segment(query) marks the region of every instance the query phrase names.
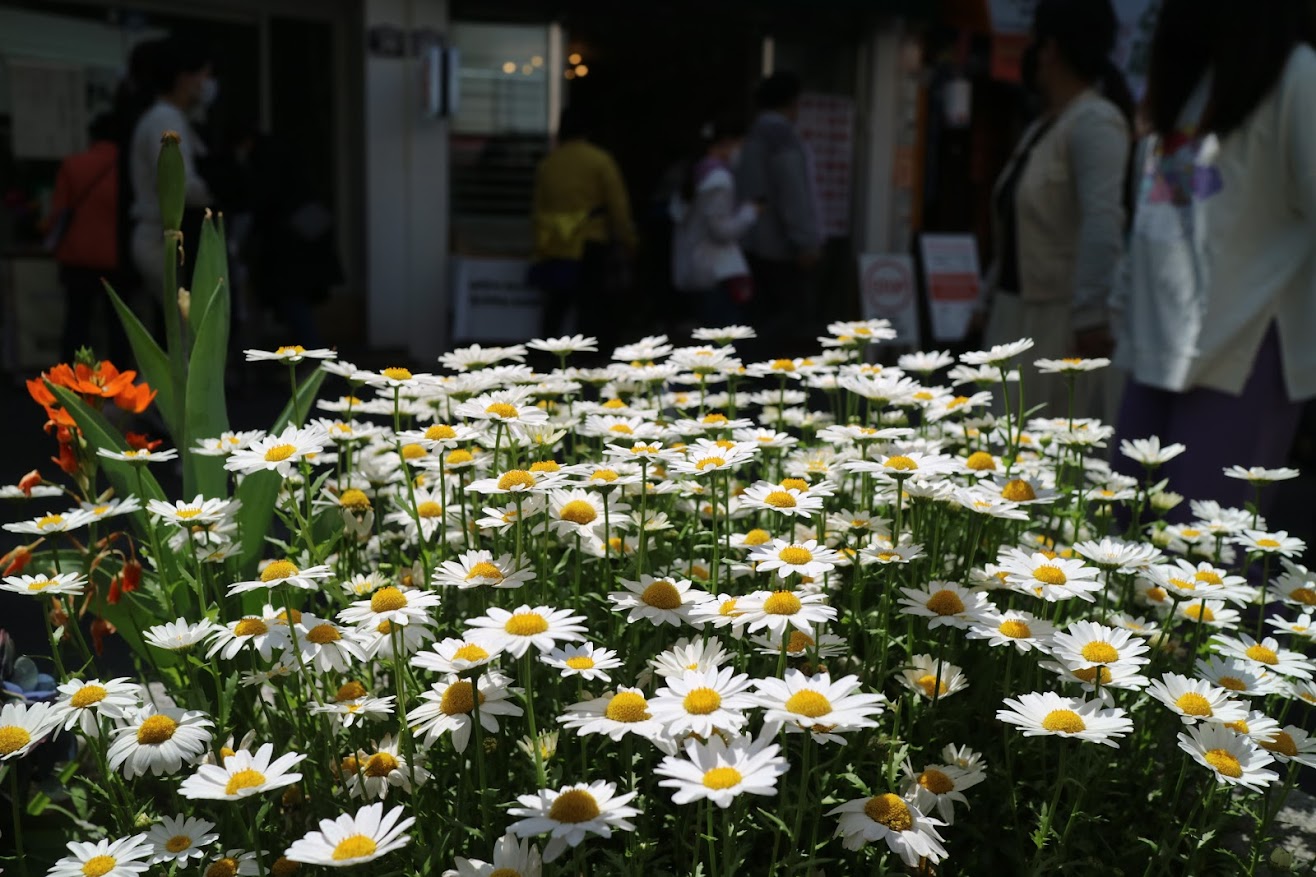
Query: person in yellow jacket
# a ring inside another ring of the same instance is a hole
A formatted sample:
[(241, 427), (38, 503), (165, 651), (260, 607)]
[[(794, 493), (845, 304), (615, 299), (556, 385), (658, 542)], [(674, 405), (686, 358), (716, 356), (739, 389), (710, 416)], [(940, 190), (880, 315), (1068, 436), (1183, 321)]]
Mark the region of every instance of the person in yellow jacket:
[(575, 317), (575, 331), (598, 338), (600, 353), (609, 354), (620, 285), (608, 275), (617, 269), (616, 263), (633, 253), (636, 243), (628, 196), (619, 168), (610, 153), (589, 141), (589, 121), (579, 107), (569, 107), (562, 114), (557, 145), (539, 164), (536, 173), (533, 206), (535, 256), (530, 281), (544, 292), (543, 338), (562, 334), (572, 313)]

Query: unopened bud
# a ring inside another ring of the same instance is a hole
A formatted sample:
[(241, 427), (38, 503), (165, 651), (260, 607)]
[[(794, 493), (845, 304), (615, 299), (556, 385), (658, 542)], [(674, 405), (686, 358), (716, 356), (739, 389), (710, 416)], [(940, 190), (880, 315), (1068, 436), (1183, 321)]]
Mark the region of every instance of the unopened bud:
[(189, 320), (190, 310), (190, 291), (180, 287), (177, 298), (180, 317), (185, 321)]

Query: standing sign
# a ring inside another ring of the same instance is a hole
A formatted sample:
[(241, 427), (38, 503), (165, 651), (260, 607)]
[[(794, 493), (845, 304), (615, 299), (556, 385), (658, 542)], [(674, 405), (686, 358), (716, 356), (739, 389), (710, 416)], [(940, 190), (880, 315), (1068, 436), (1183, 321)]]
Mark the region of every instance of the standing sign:
[(800, 98), (797, 125), (797, 129), (809, 152), (816, 209), (819, 214), (820, 228), (824, 237), (843, 237), (849, 235), (852, 192), (852, 170), (854, 151), (854, 101), (847, 97), (807, 93)]
[(897, 333), (896, 343), (915, 348), (919, 346), (920, 333), (913, 259), (906, 254), (862, 254), (859, 259), (860, 299), (864, 319), (882, 318), (889, 321)]
[(964, 338), (980, 296), (980, 276), (976, 241), (971, 235), (955, 234), (925, 234), (919, 239), (933, 338), (939, 342), (954, 342)]
[(524, 259), (457, 257), (453, 261), (454, 324), (452, 334), (455, 339), (466, 341), (517, 341), (537, 336), (541, 328), (542, 294), (526, 282), (529, 263)]

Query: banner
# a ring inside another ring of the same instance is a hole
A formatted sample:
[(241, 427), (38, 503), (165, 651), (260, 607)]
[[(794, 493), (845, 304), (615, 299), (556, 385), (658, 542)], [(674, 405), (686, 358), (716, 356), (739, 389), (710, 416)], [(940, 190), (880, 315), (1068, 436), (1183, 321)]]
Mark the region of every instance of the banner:
[(963, 339), (967, 332), (970, 320), (980, 298), (980, 273), (976, 241), (971, 234), (925, 234), (920, 237), (920, 247), (933, 339), (938, 342), (955, 342)]
[(862, 312), (865, 319), (881, 318), (889, 321), (897, 333), (896, 343), (918, 349), (920, 345), (920, 331), (913, 260), (908, 254), (862, 254), (859, 259), (860, 297)]
[(540, 332), (542, 308), (541, 292), (526, 283), (529, 261), (520, 259), (464, 257), (454, 257), (452, 261), (454, 314), (452, 336), (457, 341), (521, 341), (535, 336)]

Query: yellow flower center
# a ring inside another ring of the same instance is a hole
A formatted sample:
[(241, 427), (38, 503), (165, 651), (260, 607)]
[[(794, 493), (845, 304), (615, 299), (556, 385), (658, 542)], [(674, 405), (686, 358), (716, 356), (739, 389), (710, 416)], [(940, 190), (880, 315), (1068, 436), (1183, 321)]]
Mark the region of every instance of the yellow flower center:
[[(377, 778), (386, 777), (399, 767), (399, 762), (392, 754), (385, 752), (377, 752), (368, 759), (362, 770), (366, 777)], [(458, 683), (470, 686), (469, 682)]]
[(611, 410), (621, 409), (626, 407), (626, 403), (622, 400), (618, 398), (612, 398), (602, 404), (602, 407)]
[(1209, 607), (1198, 604), (1192, 604), (1184, 607), (1182, 611), (1185, 616), (1192, 619), (1207, 622), (1212, 622), (1216, 619), (1213, 610)]
[(389, 367), (382, 370), (381, 374), (388, 379), (399, 382), (409, 380), (414, 376), (409, 369), (402, 367)]
[(280, 611), (275, 617), (280, 624), (287, 626), (289, 622), (289, 614), (291, 611), (291, 621), (295, 624), (301, 622), (302, 614), (300, 610), (294, 609), (289, 610), (285, 609)]
[(448, 454), (446, 461), (448, 465), (460, 465), (472, 462), (474, 458), (470, 451), (463, 449), (455, 449)]
[(765, 504), (781, 509), (794, 508), (798, 505), (794, 496), (785, 491), (773, 491), (765, 496), (763, 500)]
[(783, 616), (789, 616), (798, 613), (802, 607), (802, 602), (793, 592), (784, 590), (775, 592), (764, 600), (763, 607), (764, 614)]
[(573, 789), (559, 795), (554, 801), (549, 810), (548, 818), (560, 823), (573, 824), (587, 822), (596, 818), (601, 814), (596, 800), (588, 791), (581, 789)]
[(788, 653), (797, 653), (805, 651), (815, 645), (815, 639), (804, 632), (797, 630), (792, 630), (788, 639), (787, 646)]
[(497, 486), (500, 490), (511, 490), (518, 487), (523, 488), (529, 488), (534, 486), (536, 481), (533, 475), (529, 472), (524, 470), (514, 469), (505, 473), (498, 479)]
[(793, 489), (802, 492), (806, 492), (810, 486), (806, 480), (799, 478), (785, 478), (778, 484), (782, 489), (787, 490)]
[(713, 790), (722, 790), (732, 788), (738, 785), (743, 779), (742, 774), (733, 767), (724, 766), (713, 768), (705, 773), (702, 781), (704, 786)]
[(71, 696), (70, 705), (75, 708), (86, 708), (105, 699), (109, 692), (103, 687), (96, 684), (90, 684), (82, 687)]
[(154, 714), (145, 719), (139, 727), (136, 734), (138, 743), (142, 745), (158, 745), (172, 738), (178, 726), (177, 722), (168, 716), (160, 714)]
[(1245, 653), (1247, 657), (1255, 661), (1268, 665), (1274, 665), (1278, 664), (1278, 656), (1275, 651), (1259, 643), (1251, 646), (1247, 649)]
[(28, 590), (34, 592), (39, 592), (57, 584), (56, 581), (49, 579), (40, 580), (34, 581), (28, 584)]
[(1211, 749), (1204, 753), (1204, 760), (1219, 773), (1230, 778), (1240, 778), (1243, 773), (1239, 759), (1226, 749)]
[(953, 791), (955, 787), (954, 782), (943, 772), (929, 767), (918, 776), (917, 783), (930, 792), (940, 795)]
[(504, 628), (507, 633), (516, 636), (532, 636), (540, 634), (548, 630), (549, 626), (547, 621), (539, 614), (534, 612), (525, 612), (512, 615), (505, 623)]
[(230, 857), (225, 857), (215, 861), (209, 865), (204, 873), (204, 877), (235, 877), (238, 873), (238, 860)]
[(1086, 661), (1097, 664), (1109, 664), (1118, 661), (1119, 653), (1112, 645), (1103, 641), (1093, 641), (1084, 645), (1081, 651), (1081, 655)]
[(574, 670), (588, 670), (595, 668), (595, 662), (593, 658), (587, 655), (580, 655), (567, 658), (564, 662), (567, 667)]
[(1033, 576), (1036, 580), (1048, 585), (1058, 586), (1066, 584), (1067, 580), (1067, 576), (1060, 567), (1047, 564), (1039, 566), (1033, 570)]
[(505, 577), (499, 568), (494, 564), (487, 561), (483, 561), (473, 565), (465, 578), (468, 581), (478, 578), (482, 578), (493, 579), (497, 582), (501, 582)]
[(749, 531), (746, 535), (744, 540), (744, 544), (750, 546), (756, 546), (765, 544), (771, 540), (770, 534), (766, 530), (756, 528)]
[(98, 855), (89, 859), (82, 865), (81, 872), (86, 877), (101, 877), (114, 869), (117, 864), (115, 857), (108, 855)]
[(318, 625), (307, 632), (306, 639), (315, 644), (321, 645), (341, 640), (341, 635), (335, 626), (326, 622)]
[(1032, 634), (1030, 627), (1023, 621), (1016, 619), (1007, 619), (998, 626), (998, 632), (1007, 637), (1014, 639), (1021, 639), (1030, 638)]
[(186, 835), (175, 835), (167, 840), (164, 846), (166, 850), (172, 853), (177, 853), (190, 848), (193, 844), (192, 838)]
[(965, 462), (966, 468), (975, 471), (992, 471), (997, 468), (995, 461), (991, 454), (982, 451), (978, 451), (971, 454)]
[(731, 617), (737, 614), (736, 606), (737, 602), (736, 598), (732, 598), (723, 602), (719, 608), (719, 615), (726, 617)]
[(904, 455), (895, 455), (888, 458), (883, 464), (885, 468), (897, 471), (913, 471), (919, 468), (917, 462), (911, 457)]
[(483, 661), (489, 657), (489, 653), (482, 647), (473, 643), (467, 643), (458, 648), (453, 655), (453, 660), (459, 660), (471, 662)]
[(1066, 709), (1050, 711), (1042, 720), (1042, 727), (1048, 731), (1067, 734), (1074, 734), (1086, 730), (1086, 726), (1083, 720), (1076, 712)]
[(1022, 502), (1036, 499), (1036, 493), (1032, 486), (1024, 479), (1015, 479), (1008, 482), (1002, 487), (1001, 494), (1004, 499), (1014, 502)]
[(58, 514), (52, 514), (42, 517), (37, 523), (37, 527), (43, 529), (47, 527), (59, 525), (63, 523), (64, 519), (62, 515)]
[(606, 483), (610, 483), (615, 481), (619, 478), (619, 474), (615, 470), (607, 469), (599, 469), (592, 473), (590, 477), (590, 481), (598, 481)]
[(301, 866), (300, 863), (287, 859), (286, 857), (280, 856), (271, 866), (270, 872), (272, 877), (291, 877), (299, 871)]
[(622, 723), (633, 723), (647, 720), (651, 717), (648, 711), (647, 700), (641, 695), (631, 692), (620, 692), (610, 699), (604, 711), (605, 717), (612, 721)]
[(724, 466), (726, 462), (724, 458), (716, 456), (709, 456), (711, 457), (702, 458), (695, 463), (695, 468), (700, 471), (704, 471), (706, 468)]
[(335, 696), (335, 700), (340, 702), (344, 701), (355, 700), (366, 696), (368, 692), (366, 688), (360, 682), (353, 680), (342, 685), (337, 691)]
[(920, 687), (926, 697), (932, 698), (935, 689), (939, 696), (948, 693), (948, 681), (943, 677), (938, 686), (935, 674), (928, 673), (915, 680), (915, 684)]
[(401, 455), (403, 459), (408, 461), (418, 459), (427, 455), (426, 449), (421, 445), (413, 443), (402, 445), (401, 451)]
[(1289, 598), (1301, 604), (1311, 606), (1316, 606), (1316, 590), (1305, 587), (1298, 587), (1289, 593)]
[(260, 575), (260, 580), (264, 583), (275, 581), (298, 575), (300, 570), (288, 560), (276, 560), (266, 565)]
[(198, 508), (190, 508), (175, 509), (175, 513), (176, 517), (182, 519), (191, 519), (200, 515), (202, 510)]
[(237, 794), (240, 790), (259, 787), (265, 783), (266, 779), (263, 774), (253, 769), (244, 769), (233, 774), (229, 779), (225, 788), (226, 795), (232, 796)]
[(339, 500), (340, 506), (355, 511), (363, 511), (367, 510), (372, 506), (368, 497), (362, 490), (353, 488), (345, 491), (340, 495)]
[(386, 586), (379, 589), (372, 594), (370, 602), (371, 610), (376, 613), (382, 613), (400, 610), (408, 605), (408, 600), (404, 593), (394, 586)]
[(508, 403), (502, 402), (495, 402), (486, 407), (485, 412), (499, 418), (506, 419), (514, 419), (518, 417), (518, 411), (516, 407)]
[(1261, 538), (1256, 540), (1256, 544), (1258, 547), (1269, 548), (1280, 548), (1280, 542), (1274, 539), (1268, 538)]
[(342, 861), (362, 858), (373, 855), (377, 848), (375, 841), (371, 838), (361, 834), (354, 834), (337, 843), (332, 854), (332, 860), (337, 861)]
[(1072, 671), (1073, 675), (1077, 678), (1086, 683), (1091, 684), (1100, 676), (1101, 684), (1105, 685), (1111, 682), (1114, 677), (1106, 666), (1102, 665)]
[(719, 693), (713, 689), (705, 687), (699, 687), (690, 691), (683, 699), (683, 706), (687, 713), (695, 715), (708, 715), (717, 710), (721, 705), (722, 699)]
[(780, 560), (789, 565), (803, 565), (813, 561), (813, 555), (811, 551), (801, 546), (788, 546), (780, 551), (778, 555)]
[(532, 464), (529, 471), (532, 473), (553, 472), (559, 471), (561, 467), (555, 460), (546, 460), (538, 461)]
[(906, 803), (899, 797), (890, 793), (870, 797), (864, 806), (864, 814), (873, 821), (882, 825), (895, 832), (903, 832), (911, 830), (913, 826), (913, 817)]
[(959, 596), (953, 590), (943, 589), (933, 594), (926, 603), (926, 608), (940, 616), (950, 616), (959, 614), (964, 612), (966, 607)]
[(810, 718), (815, 718), (826, 715), (832, 712), (832, 706), (828, 698), (818, 692), (806, 689), (795, 693), (785, 701), (785, 710)]
[(572, 500), (564, 505), (559, 512), (560, 519), (579, 525), (588, 525), (598, 518), (598, 514), (594, 507), (584, 500)]
[(264, 454), (265, 461), (270, 462), (281, 462), (290, 458), (297, 450), (296, 445), (284, 443), (270, 447)]
[(619, 434), (623, 434), (628, 435), (633, 434), (633, 430), (630, 425), (623, 423), (617, 423), (608, 427), (609, 431)]
[[(471, 681), (461, 680), (449, 686), (445, 691), (440, 702), (440, 708), (443, 713), (450, 716), (470, 713), (474, 708), (474, 690)], [(480, 704), (485, 702), (485, 694), (480, 692)]]
[(1263, 748), (1271, 752), (1290, 758), (1296, 757), (1298, 753), (1297, 747), (1291, 735), (1284, 731), (1277, 731), (1270, 739), (1259, 743)]
[(451, 426), (444, 424), (436, 424), (428, 427), (425, 432), (425, 439), (432, 441), (439, 441), (452, 439), (456, 437), (456, 432)]
[(1175, 702), (1177, 706), (1184, 714), (1197, 717), (1211, 717), (1214, 713), (1209, 701), (1205, 696), (1195, 692), (1187, 692), (1179, 697)]
[(15, 725), (0, 726), (0, 756), (8, 756), (27, 745), (31, 740), (31, 735), (25, 728)]
[(682, 599), (679, 591), (670, 581), (660, 580), (653, 582), (645, 588), (641, 595), (641, 599), (646, 605), (663, 610), (674, 610), (682, 606)]

